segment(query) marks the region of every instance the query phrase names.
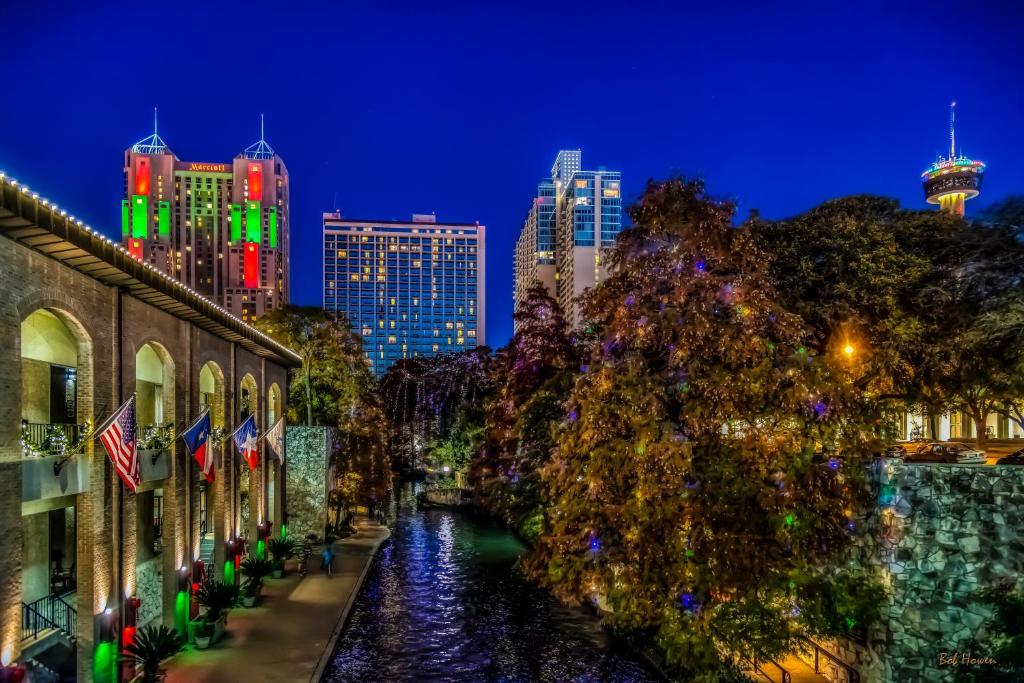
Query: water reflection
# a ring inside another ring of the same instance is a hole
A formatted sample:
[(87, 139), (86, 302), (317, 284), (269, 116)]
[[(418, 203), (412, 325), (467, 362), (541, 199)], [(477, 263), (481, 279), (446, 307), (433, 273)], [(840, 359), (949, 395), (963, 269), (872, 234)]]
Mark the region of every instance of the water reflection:
[(658, 680), (627, 652), (618, 650), (589, 614), (564, 607), (519, 577), (513, 565), (525, 548), (511, 533), (452, 512), (416, 510), (409, 489), (396, 509), (392, 538), (381, 549), (354, 606), (348, 627), (340, 640), (323, 680), (331, 683), (411, 681), (526, 681), (635, 682)]

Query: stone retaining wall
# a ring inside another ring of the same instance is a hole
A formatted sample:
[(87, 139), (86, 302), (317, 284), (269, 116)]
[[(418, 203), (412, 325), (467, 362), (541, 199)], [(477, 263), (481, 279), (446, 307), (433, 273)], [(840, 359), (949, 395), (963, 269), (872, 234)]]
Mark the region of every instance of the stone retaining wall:
[(991, 612), (973, 600), (980, 589), (1005, 580), (1016, 581), (1018, 588), (1024, 587), (1024, 467), (912, 464), (890, 461), (873, 466), (872, 477), (879, 506), (864, 522), (862, 536), (852, 560), (860, 564), (877, 566), (888, 591), (882, 624), (869, 634), (867, 646), (846, 642), (835, 643), (833, 651), (860, 671), (862, 681), (911, 683), (952, 680), (955, 670), (939, 664), (939, 653), (963, 652), (973, 639), (984, 644), (986, 636), (983, 625)]

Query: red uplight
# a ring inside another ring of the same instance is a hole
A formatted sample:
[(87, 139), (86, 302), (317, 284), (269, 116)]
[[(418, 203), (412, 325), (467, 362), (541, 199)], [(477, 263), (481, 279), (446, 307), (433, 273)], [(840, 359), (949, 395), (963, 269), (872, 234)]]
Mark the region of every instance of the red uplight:
[(262, 165), (258, 163), (248, 163), (248, 199), (251, 201), (262, 201)]
[(143, 156), (139, 156), (135, 158), (135, 195), (148, 195), (150, 190), (151, 178), (151, 173), (150, 158)]
[(126, 647), (132, 644), (136, 633), (136, 626), (125, 626), (122, 632), (122, 648)]
[(255, 243), (246, 243), (245, 247), (243, 268), (244, 280), (244, 286), (247, 288), (257, 288), (259, 285), (259, 246)]
[(139, 261), (143, 261), (143, 244), (141, 239), (131, 239), (129, 242), (129, 251), (132, 257)]

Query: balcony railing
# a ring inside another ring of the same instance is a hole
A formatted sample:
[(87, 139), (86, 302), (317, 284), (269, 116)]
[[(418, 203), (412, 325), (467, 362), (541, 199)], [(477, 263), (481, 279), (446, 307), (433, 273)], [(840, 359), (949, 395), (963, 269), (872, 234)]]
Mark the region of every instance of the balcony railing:
[(58, 454), (48, 442), (53, 435), (60, 434), (65, 438), (65, 450), (69, 449), (79, 443), (83, 434), (82, 426), (75, 424), (55, 424), (22, 422), (22, 437), (27, 443), (31, 449), (44, 454)]
[(72, 641), (76, 638), (77, 618), (77, 611), (59, 596), (50, 594), (31, 603), (23, 603), (22, 614), (22, 639), (38, 637), (40, 633), (48, 629), (53, 629), (59, 631)]

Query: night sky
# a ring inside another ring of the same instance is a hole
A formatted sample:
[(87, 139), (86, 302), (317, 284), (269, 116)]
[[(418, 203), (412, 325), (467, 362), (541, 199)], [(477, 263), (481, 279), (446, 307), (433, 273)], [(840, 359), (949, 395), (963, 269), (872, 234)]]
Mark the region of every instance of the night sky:
[(566, 3), (330, 3), (332, 9), (283, 10), (312, 3), (92, 3), (0, 2), (4, 102), (0, 107), (0, 169), (114, 237), (119, 236), (123, 149), (150, 133), (153, 106), (160, 108), (160, 134), (180, 159), (226, 162), (259, 137), (259, 113), (266, 114), (267, 140), (287, 162), (292, 184), (292, 299), (299, 304), (321, 304), (321, 212), (338, 207), (346, 217), (404, 219), (414, 212), (436, 212), (440, 220), (479, 221), (488, 227), (487, 343), (501, 346), (511, 334), (512, 251), (536, 184), (548, 171), (559, 148), (582, 148), (584, 169), (602, 165), (622, 172), (626, 202), (637, 197), (647, 179), (678, 173), (704, 176), (711, 192), (738, 200), (741, 216), (754, 207), (771, 219), (792, 215), (831, 197), (864, 192), (896, 196), (905, 206), (924, 207), (919, 175), (936, 154), (947, 150), (947, 104), (958, 100), (958, 140), (964, 153), (988, 164), (983, 197), (968, 204), (968, 212), (1024, 187), (1024, 2), (776, 2)]

